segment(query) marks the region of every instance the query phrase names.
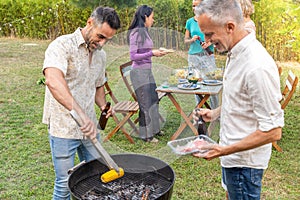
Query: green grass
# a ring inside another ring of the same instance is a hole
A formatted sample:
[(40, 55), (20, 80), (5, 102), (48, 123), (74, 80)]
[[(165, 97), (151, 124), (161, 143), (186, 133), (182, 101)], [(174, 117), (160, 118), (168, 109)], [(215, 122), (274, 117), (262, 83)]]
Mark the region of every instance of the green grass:
[[(51, 199), (54, 179), (54, 175), (46, 126), (41, 123), (43, 107), (44, 91), (44, 86), (35, 84), (42, 76), (42, 69), (44, 53), (49, 41), (8, 38), (0, 38), (0, 167), (0, 199)], [(103, 144), (110, 153), (134, 152), (158, 157), (171, 165), (177, 175), (173, 191), (173, 199), (224, 199), (224, 192), (221, 186), (221, 177), (219, 159), (208, 161), (190, 156), (179, 157), (173, 154), (166, 145), (171, 135), (175, 132), (182, 120), (168, 98), (163, 98), (160, 105), (160, 110), (167, 120), (162, 129), (167, 135), (160, 138), (159, 144), (147, 144), (137, 139), (135, 144), (130, 144), (121, 132), (114, 135), (110, 141)], [(300, 199), (299, 140), (299, 133), (300, 127), (299, 118), (300, 104), (298, 89), (285, 111), (285, 126), (283, 130), (283, 138), (279, 143), (285, 152), (279, 153), (273, 149), (271, 161), (263, 180), (262, 199)], [(126, 99), (130, 98), (120, 77), (118, 65), (128, 60), (128, 48), (115, 45), (109, 45), (105, 47), (108, 55), (108, 72), (110, 84), (118, 99)], [(172, 72), (174, 68), (181, 68), (187, 65), (186, 52), (177, 52), (161, 58), (154, 58), (154, 71), (158, 84), (162, 83)], [(186, 112), (192, 109), (194, 102), (194, 96), (177, 95), (178, 100)], [(300, 77), (300, 68), (293, 64), (283, 65), (283, 71), (282, 80), (290, 68)], [(116, 125), (110, 118), (104, 135)], [(191, 136), (191, 131), (185, 130), (183, 136)], [(219, 65), (223, 65), (222, 59)], [(38, 45), (29, 45), (33, 43)]]

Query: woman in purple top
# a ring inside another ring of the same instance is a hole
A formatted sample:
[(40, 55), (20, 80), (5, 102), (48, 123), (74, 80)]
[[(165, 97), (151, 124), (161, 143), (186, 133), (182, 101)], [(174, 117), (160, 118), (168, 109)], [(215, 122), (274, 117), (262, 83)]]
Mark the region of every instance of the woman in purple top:
[(152, 62), (151, 60), (152, 56), (162, 56), (166, 54), (165, 52), (155, 49), (157, 50), (152, 49), (153, 47), (153, 42), (148, 32), (148, 28), (152, 26), (154, 19), (153, 17), (154, 13), (152, 8), (146, 5), (141, 5), (137, 10), (132, 21), (127, 35), (130, 48), (130, 58), (133, 62), (132, 67), (130, 74), (131, 81), (135, 91), (139, 105), (140, 110), (139, 115), (139, 130), (140, 138), (147, 142), (158, 142), (158, 140), (153, 136), (157, 135), (161, 135), (159, 121), (158, 103), (159, 103), (157, 92), (155, 91), (156, 85), (154, 77), (152, 71)]

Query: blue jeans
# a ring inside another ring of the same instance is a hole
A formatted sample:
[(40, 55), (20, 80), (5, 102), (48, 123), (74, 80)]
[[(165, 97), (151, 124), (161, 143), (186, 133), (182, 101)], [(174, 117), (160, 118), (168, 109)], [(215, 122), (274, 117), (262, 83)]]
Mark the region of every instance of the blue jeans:
[(222, 167), (222, 180), (225, 185), (226, 185), (228, 194), (230, 200), (260, 200), (261, 189), (261, 185), (263, 173), (263, 169), (243, 168), (226, 168)]
[(70, 193), (68, 187), (68, 177), (69, 179), (68, 170), (74, 166), (74, 162), (76, 151), (81, 162), (82, 160), (88, 161), (93, 160), (99, 157), (97, 152), (90, 140), (70, 139), (59, 138), (49, 135), (49, 139), (52, 156), (56, 178), (55, 179), (54, 189), (53, 196), (53, 200), (70, 200)]

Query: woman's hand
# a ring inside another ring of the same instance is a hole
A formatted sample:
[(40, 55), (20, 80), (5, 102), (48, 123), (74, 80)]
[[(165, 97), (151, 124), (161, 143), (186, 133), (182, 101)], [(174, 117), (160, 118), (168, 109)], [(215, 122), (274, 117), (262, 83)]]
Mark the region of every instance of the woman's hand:
[[(192, 38), (188, 37), (186, 37), (184, 41), (186, 42), (184, 43), (191, 43), (195, 42), (195, 41), (200, 39), (200, 36), (196, 35), (195, 34)], [(189, 38), (190, 38), (190, 39), (189, 40)]]
[(167, 52), (161, 50), (155, 49), (156, 50), (152, 50), (152, 54), (157, 57), (159, 57), (163, 56), (167, 54)]
[(212, 43), (209, 41), (207, 42), (202, 42), (201, 46), (202, 46), (203, 49), (205, 49), (209, 47)]
[(195, 42), (196, 40), (200, 40), (200, 36), (196, 35), (195, 35), (191, 38), (191, 42)]

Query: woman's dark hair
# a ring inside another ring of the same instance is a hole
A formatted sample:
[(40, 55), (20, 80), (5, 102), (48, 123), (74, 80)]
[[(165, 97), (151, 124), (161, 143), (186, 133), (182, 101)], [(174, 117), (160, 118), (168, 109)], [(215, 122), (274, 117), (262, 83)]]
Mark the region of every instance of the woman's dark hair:
[(134, 28), (136, 30), (133, 30), (139, 33), (138, 37), (141, 37), (141, 41), (143, 45), (146, 37), (146, 33), (148, 30), (145, 26), (144, 24), (146, 19), (146, 16), (149, 17), (153, 11), (153, 8), (150, 7), (146, 5), (143, 5), (139, 7), (135, 13), (134, 17), (128, 29), (127, 36), (127, 40), (129, 44), (130, 42), (130, 35)]

